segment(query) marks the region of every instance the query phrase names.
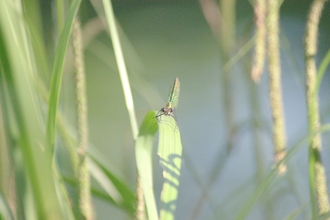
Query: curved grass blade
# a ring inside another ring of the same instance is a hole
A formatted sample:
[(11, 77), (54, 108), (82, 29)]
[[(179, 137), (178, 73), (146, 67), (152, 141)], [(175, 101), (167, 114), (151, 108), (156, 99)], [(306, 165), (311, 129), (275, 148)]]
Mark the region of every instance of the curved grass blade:
[(154, 111), (149, 111), (145, 117), (140, 127), (139, 134), (136, 140), (135, 147), (137, 168), (142, 182), (144, 196), (146, 204), (148, 216), (148, 219), (157, 220), (158, 216), (157, 208), (154, 195), (153, 187), (152, 164), (152, 150), (155, 137), (158, 127), (157, 121), (155, 117), (156, 115)]
[(163, 173), (164, 181), (162, 190), (161, 195), (160, 219), (167, 220), (174, 219), (174, 214), (176, 207), (176, 201), (178, 196), (179, 180), (181, 172), (182, 152), (182, 147), (179, 128), (178, 127), (176, 121), (173, 117), (162, 117), (162, 123), (159, 124), (159, 133), (158, 154), (160, 158), (160, 164), (164, 171)]
[(74, 18), (78, 10), (81, 0), (73, 0), (71, 4), (67, 18), (63, 29), (60, 36), (53, 66), (52, 73), (49, 103), (49, 106), (47, 120), (47, 140), (51, 148), (55, 147), (54, 146), (55, 129), (57, 109), (58, 104), (61, 81), (63, 72), (63, 68), (65, 56), (70, 35)]
[(318, 92), (319, 88), (325, 72), (330, 63), (330, 48), (327, 53), (323, 59), (318, 69), (317, 76), (317, 80), (316, 93)]
[[(89, 166), (90, 172), (93, 177), (102, 187), (107, 194), (98, 194), (103, 196), (103, 197), (110, 201), (120, 208), (126, 211), (128, 214), (133, 215), (135, 211), (135, 198), (136, 200), (134, 193), (130, 189), (115, 173), (108, 164), (98, 152), (94, 148), (89, 148), (88, 153), (91, 160), (89, 160)], [(96, 192), (94, 189), (94, 193)]]
[[(74, 17), (75, 17), (78, 11), (81, 1), (82, 0), (73, 0), (71, 3), (65, 22), (62, 32), (61, 32), (56, 51), (55, 58), (52, 70), (51, 82), (49, 99), (46, 129), (46, 135), (47, 147), (51, 152), (52, 156), (54, 156), (54, 143), (55, 135), (56, 119), (60, 88), (63, 71), (64, 60), (71, 31)], [(54, 182), (57, 189), (57, 196), (60, 201), (61, 210), (66, 219), (71, 219), (72, 214), (68, 208), (69, 207), (69, 203), (66, 190), (62, 182), (59, 178), (56, 163), (53, 167), (55, 175)]]
[[(93, 177), (99, 184), (102, 188), (102, 190), (99, 190), (92, 186), (91, 190), (94, 197), (98, 197), (124, 210), (129, 214), (133, 216), (135, 211), (135, 195), (125, 183), (119, 176), (117, 171), (101, 153), (91, 144), (88, 146), (89, 166), (90, 172)], [(58, 122), (57, 127), (60, 133), (65, 141), (67, 146), (69, 150), (73, 151), (75, 146), (77, 145), (77, 140), (65, 129), (69, 126), (63, 118), (60, 111), (57, 117)], [(78, 184), (76, 179), (71, 177), (62, 177), (65, 183), (69, 184), (77, 189)]]

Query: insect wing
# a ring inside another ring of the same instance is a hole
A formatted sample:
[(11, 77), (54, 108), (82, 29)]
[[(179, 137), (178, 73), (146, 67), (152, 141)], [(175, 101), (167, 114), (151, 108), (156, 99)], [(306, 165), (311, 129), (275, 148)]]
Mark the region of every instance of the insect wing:
[(178, 106), (178, 102), (180, 90), (180, 83), (178, 78), (176, 78), (173, 84), (169, 94), (168, 101), (168, 105), (172, 107), (170, 108), (176, 108)]

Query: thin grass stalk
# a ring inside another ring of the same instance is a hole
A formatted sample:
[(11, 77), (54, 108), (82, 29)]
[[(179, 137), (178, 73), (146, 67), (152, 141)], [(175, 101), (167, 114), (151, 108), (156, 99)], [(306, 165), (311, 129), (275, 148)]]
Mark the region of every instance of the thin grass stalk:
[(234, 136), (233, 108), (231, 86), (231, 82), (230, 71), (233, 66), (240, 57), (238, 56), (233, 56), (237, 59), (230, 59), (233, 49), (235, 41), (235, 8), (236, 0), (219, 0), (219, 3), (213, 0), (199, 0), (204, 16), (210, 27), (213, 33), (218, 39), (220, 47), (221, 63), (222, 61), (223, 65), (221, 76), (221, 84), (223, 100), (225, 111), (225, 116), (224, 118), (227, 130), (228, 130), (228, 137), (229, 149)]
[(265, 24), (266, 16), (266, 4), (265, 0), (256, 0), (254, 7), (255, 19), (256, 30), (255, 33), (255, 43), (253, 59), (253, 64), (251, 72), (251, 76), (255, 83), (256, 83), (260, 82), (260, 78), (263, 72), (264, 68), (265, 61), (266, 47), (266, 22)]
[(129, 115), (131, 126), (132, 133), (135, 141), (136, 137), (137, 139), (138, 131), (138, 126), (136, 117), (135, 112), (133, 99), (130, 85), (124, 58), (120, 41), (119, 35), (116, 24), (115, 16), (113, 10), (111, 1), (103, 0), (103, 3), (108, 23), (108, 27), (110, 31), (110, 34), (116, 59), (117, 64), (123, 89), (126, 105)]
[[(253, 79), (252, 80), (248, 74), (247, 75), (248, 89), (249, 96), (251, 101), (250, 100), (249, 105), (251, 113), (251, 124), (253, 131), (253, 142), (255, 159), (256, 169), (256, 177), (257, 183), (261, 183), (265, 172), (265, 160), (264, 156), (265, 154), (265, 150), (263, 147), (263, 142), (261, 132), (262, 132), (265, 125), (263, 121), (265, 121), (260, 116), (262, 116), (261, 111), (258, 87)], [(246, 73), (248, 73), (249, 72), (247, 62), (249, 62), (248, 60), (245, 65)]]
[[(308, 16), (305, 38), (305, 56), (306, 74), (307, 96), (307, 101), (309, 124), (309, 132), (313, 133), (319, 129), (320, 125), (318, 101), (318, 92), (317, 71), (315, 59), (315, 56), (317, 52), (317, 47), (318, 27), (325, 0), (315, 0), (312, 4)], [(309, 145), (309, 174), (311, 203), (313, 219), (317, 218), (317, 215), (321, 215), (329, 212), (329, 201), (327, 193), (326, 178), (324, 168), (321, 161), (321, 153), (322, 145), (321, 136), (318, 132), (312, 138)], [(315, 209), (317, 205), (318, 210)]]
[(85, 219), (90, 220), (94, 218), (90, 188), (91, 188), (90, 177), (88, 166), (88, 158), (86, 153), (88, 145), (88, 133), (87, 110), (86, 83), (85, 76), (85, 72), (83, 51), (83, 47), (81, 29), (80, 22), (76, 16), (73, 25), (73, 42), (74, 54), (76, 73), (76, 87), (77, 109), (78, 133), (78, 144), (79, 164), (78, 169), (76, 173), (79, 185), (79, 205), (81, 213)]
[[(268, 20), (267, 24), (268, 40), (268, 49), (269, 71), (269, 75), (270, 99), (273, 122), (273, 138), (275, 157), (275, 162), (281, 161), (285, 157), (286, 153), (286, 141), (284, 117), (282, 100), (281, 77), (280, 55), (279, 48), (280, 48), (279, 41), (279, 4), (278, 0), (268, 0)], [(283, 162), (278, 169), (279, 174), (284, 174), (286, 171), (286, 166)]]
[(236, 0), (220, 0), (220, 4), (221, 20), (222, 35), (221, 37), (222, 45), (221, 45), (223, 49), (228, 55), (231, 53), (236, 41), (236, 36), (235, 32), (236, 26)]
[[(236, 15), (235, 11), (236, 1), (234, 0), (220, 0), (219, 6), (220, 16), (220, 41), (219, 39), (220, 44), (222, 63), (224, 64), (228, 63), (233, 52), (235, 48), (234, 47), (236, 40), (236, 33), (235, 35), (236, 24), (235, 19)], [(233, 116), (234, 108), (232, 98), (233, 97), (232, 88), (231, 69), (227, 68), (223, 65), (221, 77), (223, 98), (224, 100), (225, 115), (224, 119), (228, 130), (227, 138), (228, 144), (228, 151), (230, 151), (236, 132), (234, 122), (234, 114)]]
[[(256, 178), (255, 184), (257, 185), (261, 184), (265, 173), (266, 162), (265, 161), (265, 153), (266, 149), (264, 147), (264, 141), (262, 137), (263, 124), (261, 116), (260, 100), (258, 96), (259, 95), (258, 91), (258, 87), (255, 80), (248, 78), (249, 88), (249, 93), (251, 102), (250, 104), (251, 116), (252, 120), (251, 122), (253, 134), (252, 133), (254, 156), (256, 173), (255, 174), (255, 180)], [(260, 201), (261, 208), (263, 211), (263, 218), (265, 219), (270, 210), (270, 205), (264, 197)], [(268, 194), (269, 192), (264, 193)]]
[[(190, 219), (197, 219), (204, 204), (209, 196), (208, 192), (223, 169), (223, 165), (227, 162), (222, 156), (230, 154), (234, 137), (236, 133), (236, 128), (234, 124), (233, 106), (231, 86), (231, 69), (238, 61), (245, 48), (241, 50), (233, 56), (232, 55), (234, 49), (236, 34), (235, 35), (236, 23), (236, 15), (235, 10), (236, 0), (219, 0), (219, 7), (216, 2), (212, 0), (199, 0), (205, 17), (214, 35), (218, 38), (221, 51), (221, 60), (224, 65), (222, 69), (221, 78), (223, 101), (225, 111), (225, 115), (224, 119), (228, 133), (227, 136), (227, 146), (225, 154), (221, 151), (211, 170), (211, 174), (208, 179), (206, 184), (199, 184), (202, 192), (196, 203), (194, 210), (191, 215)], [(215, 10), (214, 7), (218, 7), (218, 10)]]
[[(259, 96), (259, 88), (251, 77), (251, 75), (246, 74), (246, 79), (248, 83), (248, 92), (250, 99), (249, 105), (251, 112), (251, 124), (253, 131), (253, 142), (255, 159), (256, 169), (256, 177), (257, 183), (261, 183), (264, 176), (265, 171), (265, 157), (264, 159), (265, 152), (263, 141), (261, 133), (265, 127), (265, 123), (263, 118), (261, 116), (261, 112)], [(245, 69), (247, 74), (249, 72), (249, 68), (251, 61), (247, 60), (244, 64)]]
[[(132, 95), (128, 76), (124, 58), (121, 45), (118, 31), (117, 27), (114, 13), (111, 1), (107, 0), (102, 0), (103, 3), (111, 38), (113, 46), (120, 77), (123, 89), (126, 105), (128, 111), (131, 127), (132, 132), (134, 140), (136, 140), (138, 133), (138, 126), (134, 108), (134, 104)], [(139, 173), (137, 176), (137, 188), (136, 193), (137, 191), (136, 219), (141, 220), (145, 219), (145, 203), (143, 193), (142, 181), (140, 181)]]

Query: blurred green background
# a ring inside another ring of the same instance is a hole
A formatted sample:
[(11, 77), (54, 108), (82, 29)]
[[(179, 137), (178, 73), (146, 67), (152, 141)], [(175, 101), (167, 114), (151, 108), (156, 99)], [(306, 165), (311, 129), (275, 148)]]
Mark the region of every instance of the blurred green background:
[[(183, 149), (183, 161), (176, 215), (176, 219), (233, 219), (271, 171), (274, 163), (271, 132), (271, 117), (268, 91), (268, 76), (267, 65), (259, 85), (251, 81), (250, 74), (252, 59), (252, 46), (245, 46), (254, 34), (254, 19), (252, 3), (247, 1), (236, 1), (236, 21), (234, 50), (228, 57), (233, 57), (245, 47), (249, 49), (230, 69), (229, 81), (223, 82), (224, 66), (228, 65), (228, 60), (224, 59), (219, 37), (215, 35), (202, 10), (211, 0), (190, 1), (186, 0), (178, 1), (167, 0), (137, 1), (114, 1), (113, 6), (118, 22), (119, 30), (133, 95), (136, 113), (139, 124), (149, 110), (159, 110), (166, 103), (169, 89), (175, 77), (179, 77), (181, 84), (180, 100), (176, 115), (181, 134)], [(121, 84), (110, 38), (102, 21), (104, 14), (100, 0), (82, 1), (79, 14), (82, 23), (85, 57), (90, 144), (99, 150), (118, 176), (134, 191), (136, 183), (136, 168), (133, 139)], [(281, 56), (283, 93), (288, 148), (293, 147), (308, 134), (307, 115), (305, 93), (305, 80), (303, 40), (306, 26), (306, 20), (310, 1), (287, 0), (283, 2), (280, 10)], [(267, 191), (258, 200), (246, 219), (288, 219), (295, 210), (299, 213), (295, 219), (309, 219), (310, 213), (308, 208), (309, 198), (307, 143), (304, 143), (290, 160), (288, 164), (288, 173), (284, 176), (278, 176)], [(59, 106), (69, 124), (75, 127), (76, 119), (73, 63), (69, 49), (62, 82)], [(42, 16), (43, 33), (45, 37), (48, 53), (53, 55), (56, 44), (54, 26), (54, 1), (40, 1)], [(318, 64), (330, 47), (330, 5), (326, 4), (320, 24)], [(97, 219), (131, 219), (124, 211), (98, 198), (93, 198)], [(328, 70), (321, 84), (320, 97), (321, 123), (328, 123), (330, 119), (330, 79)], [(322, 158), (325, 165), (329, 183), (330, 169), (330, 135), (324, 132)], [(226, 108), (228, 103), (224, 100), (224, 82), (229, 86), (233, 127), (229, 128), (226, 122), (227, 115)], [(160, 195), (162, 183), (161, 171), (155, 154), (154, 171), (156, 198)], [(47, 85), (50, 79), (50, 75), (44, 75), (44, 79)], [(61, 141), (57, 140), (56, 145), (64, 145)], [(204, 13), (213, 13), (210, 9)]]

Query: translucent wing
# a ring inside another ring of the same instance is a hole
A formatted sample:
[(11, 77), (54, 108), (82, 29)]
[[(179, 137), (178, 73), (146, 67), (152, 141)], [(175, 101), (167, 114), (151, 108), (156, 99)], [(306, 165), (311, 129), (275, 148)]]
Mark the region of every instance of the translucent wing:
[(176, 108), (178, 105), (179, 96), (180, 90), (180, 83), (178, 78), (176, 78), (173, 84), (169, 94), (168, 101), (168, 106), (172, 108)]

